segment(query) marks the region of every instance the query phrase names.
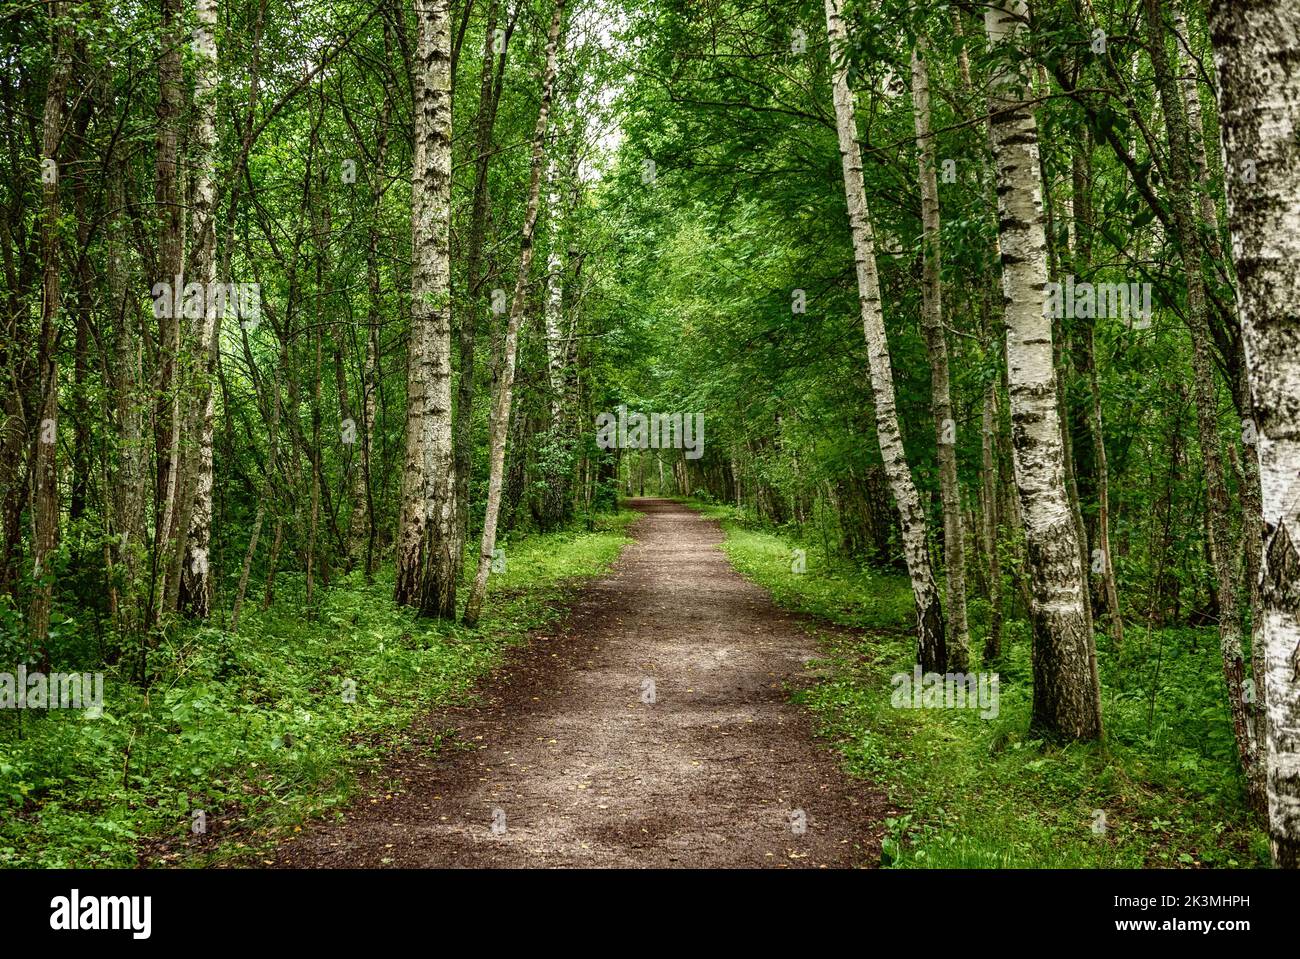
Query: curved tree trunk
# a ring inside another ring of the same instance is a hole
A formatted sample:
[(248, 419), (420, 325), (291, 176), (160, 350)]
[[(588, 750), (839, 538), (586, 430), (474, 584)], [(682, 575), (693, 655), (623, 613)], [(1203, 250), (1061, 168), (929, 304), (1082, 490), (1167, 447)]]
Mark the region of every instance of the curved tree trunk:
[[(1242, 516), (1243, 568), (1249, 588), (1253, 629), (1258, 630), (1263, 618), (1260, 590), (1261, 549), (1264, 542), (1260, 485), (1260, 468), (1255, 425), (1249, 414), (1251, 402), (1247, 371), (1238, 335), (1230, 338), (1231, 354), (1227, 357), (1234, 402), (1242, 419), (1240, 454), (1239, 495)], [(1186, 112), (1189, 142), (1196, 180), (1202, 233), (1207, 253), (1225, 285), (1232, 284), (1221, 240), (1221, 230), (1216, 200), (1217, 190), (1209, 165), (1199, 89), (1197, 60), (1191, 52), (1187, 20), (1181, 4), (1174, 7), (1172, 16), (1176, 43), (1179, 85)], [(1252, 655), (1252, 681), (1257, 701), (1248, 707), (1254, 711), (1253, 733), (1257, 750), (1267, 735), (1267, 717), (1263, 657)], [(1254, 797), (1262, 812), (1262, 767)], [(1234, 312), (1232, 319), (1239, 332), (1241, 318)]]
[(500, 373), (490, 424), (489, 485), (479, 559), (471, 594), (465, 608), (464, 622), (471, 626), (477, 623), (485, 596), (488, 577), (495, 547), (496, 528), (500, 512), (507, 432), (509, 427), (519, 330), (523, 314), (534, 248), (533, 243), (538, 210), (547, 130), (555, 80), (558, 50), (565, 0), (556, 0), (549, 29), (539, 112), (532, 143), (530, 184), (521, 244), (520, 261), (507, 326)]
[(903, 448), (896, 407), (892, 369), (881, 305), (872, 227), (869, 220), (857, 133), (853, 95), (848, 83), (848, 68), (843, 58), (848, 37), (841, 14), (841, 0), (824, 0), (833, 69), (833, 95), (845, 191), (854, 252), (861, 315), (868, 352), (878, 440), (893, 496), (899, 512), (905, 557), (917, 609), (918, 661), (925, 671), (945, 672), (947, 661), (943, 616), (929, 557), (926, 520)]

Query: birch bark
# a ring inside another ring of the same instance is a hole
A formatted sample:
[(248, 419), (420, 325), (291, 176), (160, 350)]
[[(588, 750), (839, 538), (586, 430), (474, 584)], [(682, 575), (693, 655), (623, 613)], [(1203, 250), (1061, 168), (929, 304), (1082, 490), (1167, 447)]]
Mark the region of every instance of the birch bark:
[(218, 356), (218, 341), (222, 309), (208, 293), (216, 282), (215, 204), (216, 200), (217, 100), (217, 53), (215, 35), (218, 19), (217, 0), (195, 0), (196, 26), (193, 45), (196, 56), (194, 102), (197, 115), (195, 139), (193, 217), (195, 243), (192, 255), (192, 278), (205, 290), (204, 309), (196, 341), (197, 379), (193, 393), (197, 411), (197, 456), (184, 559), (180, 571), (178, 609), (196, 618), (205, 619), (209, 615), (212, 596), (209, 555), (213, 509), (213, 449), (215, 398), (212, 382)]
[(1265, 803), (1262, 771), (1258, 766), (1254, 732), (1245, 695), (1245, 670), (1235, 557), (1229, 554), (1233, 526), (1220, 442), (1217, 377), (1214, 369), (1200, 241), (1193, 198), (1192, 169), (1185, 107), (1166, 48), (1162, 8), (1158, 0), (1144, 0), (1144, 16), (1149, 33), (1152, 67), (1165, 116), (1169, 147), (1168, 198), (1182, 259), (1187, 291), (1187, 322), (1193, 349), (1194, 395), (1197, 414), (1197, 431), (1206, 485), (1206, 514), (1207, 550), (1219, 600), (1219, 635), (1223, 670), (1238, 754), (1248, 787), (1248, 802), (1261, 811)]
[(415, 4), (419, 38), (414, 83), (416, 116), (413, 172), (412, 225), (413, 242), (411, 322), (407, 377), (407, 419), (401, 507), (397, 538), (395, 601), (408, 605), (418, 605), (422, 613), (443, 617), (455, 616), (455, 576), (451, 554), (454, 483), (451, 474), (451, 366), (449, 252), (451, 161), (451, 49), (449, 0), (428, 0)]
[(1005, 340), (1012, 425), (1012, 458), (1027, 543), (1034, 678), (1032, 728), (1054, 738), (1095, 739), (1102, 733), (1098, 680), (1078, 538), (1065, 483), (1051, 325), (1046, 308), (1047, 268), (1037, 129), (1034, 115), (1024, 98), (1025, 79), (1012, 68), (1018, 55), (1014, 48), (1026, 11), (1024, 0), (997, 0), (985, 10), (985, 25), (990, 45), (1000, 57), (990, 88), (991, 129), (996, 172), (1003, 279)]
[(892, 369), (883, 317), (875, 257), (874, 237), (868, 213), (860, 152), (858, 147), (854, 99), (848, 83), (848, 68), (844, 58), (848, 35), (841, 13), (841, 0), (824, 0), (833, 70), (833, 95), (842, 168), (856, 268), (860, 310), (868, 352), (878, 440), (889, 482), (899, 514), (904, 553), (917, 610), (918, 660), (925, 671), (945, 672), (947, 663), (943, 615), (929, 557), (926, 520), (903, 447), (896, 406)]
[(1300, 8), (1291, 0), (1213, 1), (1210, 11), (1211, 34), (1220, 86), (1220, 127), (1225, 158), (1229, 226), (1238, 282), (1238, 304), (1257, 433), (1263, 505), (1264, 546), (1261, 581), (1262, 622), (1257, 634), (1257, 656), (1263, 656), (1268, 725), (1265, 753), (1269, 828), (1274, 861), (1279, 867), (1300, 868), (1300, 558), (1296, 548), (1300, 541), (1300, 278), (1294, 264), (1300, 259), (1300, 146), (1294, 132), (1300, 128)]

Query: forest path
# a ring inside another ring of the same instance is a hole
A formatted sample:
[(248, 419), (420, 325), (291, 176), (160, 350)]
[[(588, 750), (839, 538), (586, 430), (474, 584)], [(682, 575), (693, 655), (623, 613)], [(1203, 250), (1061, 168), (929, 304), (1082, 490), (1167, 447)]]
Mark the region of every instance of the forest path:
[[(454, 726), (459, 749), (403, 751), (363, 790), (342, 821), (315, 823), (276, 850), (274, 865), (291, 867), (462, 867), (466, 866), (667, 867), (843, 867), (875, 864), (887, 805), (885, 797), (843, 775), (833, 751), (813, 741), (809, 711), (788, 701), (788, 686), (809, 681), (805, 662), (819, 653), (797, 618), (778, 609), (766, 593), (737, 574), (717, 546), (724, 538), (718, 524), (668, 500), (640, 499), (631, 504), (646, 514), (631, 527), (634, 538), (610, 573), (583, 588), (555, 637), (536, 636), (485, 683), (476, 705), (441, 712), (416, 732), (430, 735)], [(797, 830), (800, 809), (807, 828)]]

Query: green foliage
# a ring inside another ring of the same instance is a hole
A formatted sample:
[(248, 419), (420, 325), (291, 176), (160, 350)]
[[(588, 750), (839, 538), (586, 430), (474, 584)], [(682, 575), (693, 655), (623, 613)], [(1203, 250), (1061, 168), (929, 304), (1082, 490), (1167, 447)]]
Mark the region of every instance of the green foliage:
[[(236, 636), (211, 627), (185, 630), (156, 651), (157, 677), (146, 691), (113, 672), (106, 678), (103, 717), (93, 719), (78, 711), (4, 711), (0, 723), (0, 866), (53, 867), (133, 866), (142, 840), (165, 840), (172, 857), (209, 861), (249, 854), (298, 822), (343, 806), (357, 777), (407, 741), (412, 720), (433, 708), (464, 700), (509, 647), (556, 619), (560, 595), (573, 580), (598, 574), (614, 560), (626, 540), (623, 530), (635, 513), (599, 515), (591, 532), (565, 531), (511, 541), (505, 571), (492, 577), (488, 602), (478, 629), (420, 619), (392, 603), (391, 571), (367, 585), (358, 574), (325, 593), (313, 618), (302, 616), (303, 578), (285, 576), (278, 601), (269, 610), (249, 612)], [(187, 847), (192, 811), (202, 809), (218, 843)]]
[[(882, 864), (900, 868), (1130, 868), (1196, 866), (1243, 867), (1268, 865), (1267, 839), (1248, 816), (1223, 691), (1215, 629), (1182, 629), (1130, 633), (1130, 647), (1120, 656), (1102, 642), (1099, 659), (1107, 733), (1104, 743), (1059, 747), (1026, 737), (1032, 696), (1027, 631), (1022, 622), (1008, 622), (1004, 661), (987, 666), (1000, 675), (1000, 709), (995, 719), (981, 719), (978, 710), (893, 708), (891, 676), (912, 670), (915, 659), (910, 588), (904, 577), (827, 564), (819, 545), (746, 525), (732, 510), (711, 507), (705, 513), (723, 519), (727, 537), (724, 547), (737, 569), (770, 591), (780, 604), (825, 618), (841, 628), (816, 628), (828, 656), (818, 669), (828, 677), (796, 697), (817, 715), (820, 731), (841, 752), (847, 770), (887, 790), (893, 803), (908, 811), (889, 820)], [(807, 551), (806, 573), (793, 574), (789, 558), (796, 547)], [(1094, 832), (1098, 809), (1105, 815), (1105, 831)]]

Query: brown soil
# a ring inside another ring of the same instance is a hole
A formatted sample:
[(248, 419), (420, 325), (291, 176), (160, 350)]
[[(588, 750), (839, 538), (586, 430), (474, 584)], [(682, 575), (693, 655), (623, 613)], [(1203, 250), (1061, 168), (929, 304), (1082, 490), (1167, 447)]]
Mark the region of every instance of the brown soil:
[(843, 775), (831, 750), (814, 742), (808, 711), (788, 701), (790, 688), (811, 681), (807, 664), (819, 651), (801, 620), (776, 608), (766, 593), (734, 572), (718, 546), (723, 537), (718, 525), (669, 500), (642, 499), (631, 504), (647, 514), (631, 527), (635, 538), (610, 573), (583, 588), (558, 636), (537, 636), (486, 683), (480, 703), (431, 717), (421, 726), (430, 738), (451, 726), (463, 748), (398, 752), (340, 820), (316, 823), (280, 846), (270, 862), (281, 867), (851, 867), (877, 864), (883, 817), (889, 810), (884, 796)]

